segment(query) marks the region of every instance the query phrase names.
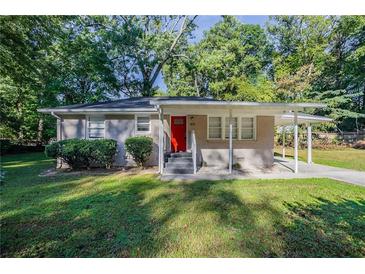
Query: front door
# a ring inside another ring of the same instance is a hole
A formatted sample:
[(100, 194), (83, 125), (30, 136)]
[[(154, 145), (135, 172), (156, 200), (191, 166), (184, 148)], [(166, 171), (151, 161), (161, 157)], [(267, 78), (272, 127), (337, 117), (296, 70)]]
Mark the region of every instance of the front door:
[(186, 150), (186, 116), (172, 116), (171, 119), (171, 148), (173, 152), (185, 152)]

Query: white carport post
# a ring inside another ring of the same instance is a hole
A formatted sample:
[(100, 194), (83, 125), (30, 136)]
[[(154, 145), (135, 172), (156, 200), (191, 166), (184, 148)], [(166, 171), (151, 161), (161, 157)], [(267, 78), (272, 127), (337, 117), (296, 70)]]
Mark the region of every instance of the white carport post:
[(233, 150), (232, 135), (233, 131), (232, 118), (232, 111), (230, 108), (229, 113), (229, 171), (230, 175), (232, 173), (233, 159)]
[(294, 160), (295, 164), (294, 169), (294, 173), (298, 173), (298, 115), (297, 111), (294, 111)]
[(312, 164), (312, 132), (310, 123), (308, 123), (307, 126), (307, 164)]
[(162, 108), (158, 108), (159, 112), (159, 173), (161, 174), (163, 173), (164, 161), (164, 117)]
[(285, 159), (285, 143), (286, 131), (286, 127), (284, 126), (282, 126), (282, 159)]

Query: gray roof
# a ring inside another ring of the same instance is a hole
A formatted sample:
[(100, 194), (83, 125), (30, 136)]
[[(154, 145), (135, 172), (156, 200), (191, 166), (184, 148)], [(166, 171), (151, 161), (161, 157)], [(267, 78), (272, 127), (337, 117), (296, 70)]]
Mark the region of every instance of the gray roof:
[(137, 97), (121, 99), (110, 101), (93, 103), (79, 104), (69, 105), (51, 108), (43, 109), (39, 109), (40, 112), (63, 112), (68, 111), (72, 112), (73, 110), (94, 111), (106, 109), (115, 110), (123, 110), (134, 111), (148, 110), (152, 111), (155, 109), (155, 105), (151, 104), (151, 101), (156, 101), (163, 102), (171, 100), (178, 101), (187, 101), (202, 102), (219, 101), (211, 98), (191, 96), (160, 96), (158, 97)]
[(52, 108), (40, 109), (37, 111), (45, 113), (74, 113), (78, 112), (82, 113), (105, 112), (155, 112), (157, 106), (192, 106), (203, 105), (218, 106), (241, 107), (250, 107), (263, 109), (267, 108), (271, 108), (287, 110), (301, 110), (307, 108), (320, 108), (326, 106), (318, 103), (269, 103), (253, 102), (231, 101), (227, 101), (204, 97), (188, 96), (160, 96), (158, 97), (136, 97), (104, 102), (70, 105)]

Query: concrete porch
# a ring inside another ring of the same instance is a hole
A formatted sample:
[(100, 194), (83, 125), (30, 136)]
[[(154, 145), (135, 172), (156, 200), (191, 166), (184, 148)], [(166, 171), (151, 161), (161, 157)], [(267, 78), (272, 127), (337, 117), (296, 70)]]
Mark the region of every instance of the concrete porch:
[(343, 181), (347, 183), (365, 186), (365, 172), (327, 166), (312, 163), (311, 165), (301, 161), (298, 161), (300, 172), (298, 173), (293, 173), (295, 166), (295, 161), (291, 159), (283, 159), (279, 157), (274, 157), (274, 164), (272, 168), (267, 169), (234, 170), (229, 174), (229, 170), (215, 167), (203, 167), (198, 170), (196, 174), (182, 174), (166, 175), (168, 174), (161, 175), (161, 179), (165, 181), (174, 180), (185, 180), (189, 181), (204, 180), (218, 180), (241, 179), (283, 179), (306, 178), (329, 178)]

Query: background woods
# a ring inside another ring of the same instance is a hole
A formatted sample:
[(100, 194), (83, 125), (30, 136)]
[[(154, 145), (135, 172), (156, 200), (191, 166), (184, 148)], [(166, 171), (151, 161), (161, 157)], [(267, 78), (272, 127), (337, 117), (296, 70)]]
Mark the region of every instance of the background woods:
[[(55, 135), (55, 124), (53, 118), (37, 113), (37, 108), (79, 103), (92, 102), (134, 96), (153, 96), (158, 94), (208, 96), (229, 100), (260, 101), (319, 101), (327, 103), (329, 107), (321, 113), (333, 117), (338, 128), (342, 130), (355, 130), (364, 127), (365, 105), (365, 16), (278, 16), (270, 17), (265, 27), (243, 23), (235, 17), (225, 16), (205, 33), (200, 41), (193, 38), (197, 25), (195, 16), (0, 16), (0, 112), (1, 118), (0, 137), (24, 142), (31, 141), (45, 142)], [(159, 88), (158, 81), (162, 76), (167, 90)]]

